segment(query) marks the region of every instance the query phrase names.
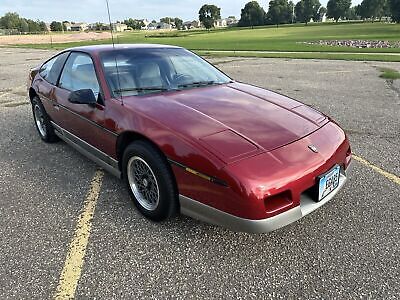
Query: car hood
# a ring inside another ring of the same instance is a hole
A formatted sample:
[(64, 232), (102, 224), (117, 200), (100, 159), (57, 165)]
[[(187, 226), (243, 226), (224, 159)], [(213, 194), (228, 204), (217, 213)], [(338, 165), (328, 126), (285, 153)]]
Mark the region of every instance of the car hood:
[[(232, 157), (237, 156), (242, 152), (252, 152), (254, 147), (268, 151), (284, 146), (310, 134), (322, 126), (328, 121), (325, 116), (313, 109), (297, 101), (273, 92), (241, 83), (231, 83), (231, 84), (186, 90), (175, 92), (168, 92), (157, 95), (137, 97), (135, 101), (135, 108), (139, 109), (170, 128), (196, 139), (218, 151), (223, 155)], [(233, 151), (235, 147), (240, 150)], [(139, 97), (142, 101), (137, 101)]]

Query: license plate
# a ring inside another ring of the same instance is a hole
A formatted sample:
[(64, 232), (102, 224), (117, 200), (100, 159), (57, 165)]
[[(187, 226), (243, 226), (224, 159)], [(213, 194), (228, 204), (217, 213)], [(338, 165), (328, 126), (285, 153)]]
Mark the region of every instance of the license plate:
[(320, 201), (330, 194), (331, 193), (336, 189), (337, 189), (339, 185), (340, 171), (340, 166), (336, 166), (327, 173), (319, 177), (319, 188), (318, 201)]

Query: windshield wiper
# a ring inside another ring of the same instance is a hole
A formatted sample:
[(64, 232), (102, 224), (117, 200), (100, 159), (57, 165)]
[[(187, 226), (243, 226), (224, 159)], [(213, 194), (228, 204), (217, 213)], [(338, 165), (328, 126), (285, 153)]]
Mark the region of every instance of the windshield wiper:
[(114, 92), (119, 93), (123, 92), (140, 91), (166, 91), (170, 90), (164, 87), (143, 87), (141, 88), (132, 88), (120, 89), (114, 90)]
[(197, 81), (199, 82), (194, 82), (186, 84), (181, 84), (177, 86), (180, 87), (184, 87), (201, 86), (206, 86), (210, 85), (219, 84), (218, 82), (214, 81)]

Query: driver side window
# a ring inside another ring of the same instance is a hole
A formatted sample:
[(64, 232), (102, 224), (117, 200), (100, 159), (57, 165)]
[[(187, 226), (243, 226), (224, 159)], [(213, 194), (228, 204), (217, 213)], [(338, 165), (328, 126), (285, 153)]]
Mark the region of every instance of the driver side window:
[(95, 70), (92, 59), (89, 55), (83, 53), (79, 53), (75, 52), (70, 55), (67, 61), (60, 79), (59, 83), (59, 87), (71, 91), (75, 91), (85, 89), (91, 89), (97, 99), (99, 94), (100, 89)]

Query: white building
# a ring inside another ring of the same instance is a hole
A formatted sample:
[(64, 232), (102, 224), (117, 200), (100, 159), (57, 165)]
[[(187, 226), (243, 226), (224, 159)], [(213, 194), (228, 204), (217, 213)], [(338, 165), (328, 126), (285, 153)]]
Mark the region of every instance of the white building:
[(162, 30), (169, 30), (173, 29), (173, 25), (172, 24), (164, 23), (165, 22), (161, 22), (157, 24), (157, 29)]
[(238, 20), (234, 16), (223, 19), (220, 19), (216, 21), (215, 20), (214, 27), (218, 28), (222, 28), (230, 26), (234, 26), (234, 25), (238, 24)]
[(77, 23), (71, 24), (70, 28), (72, 28), (69, 30), (74, 31), (84, 31), (88, 29), (88, 24), (84, 22), (80, 23)]
[(234, 26), (238, 24), (239, 20), (236, 19), (236, 17), (232, 16), (230, 17), (229, 17), (225, 19), (227, 23), (227, 26)]
[(128, 26), (126, 24), (122, 23), (113, 23), (112, 26), (112, 30), (115, 32), (123, 32), (127, 30), (128, 30)]
[(151, 22), (147, 19), (142, 19), (138, 21), (144, 22), (143, 23), (146, 28), (150, 23), (151, 25)]
[(150, 23), (147, 27), (146, 29), (149, 30), (157, 30), (157, 25), (159, 24), (155, 23)]
[(214, 27), (219, 28), (227, 27), (228, 26), (227, 23), (226, 19), (219, 19), (221, 20), (216, 20), (214, 24)]
[(67, 31), (71, 31), (71, 23), (67, 22), (64, 22), (63, 25), (65, 26), (65, 30)]

